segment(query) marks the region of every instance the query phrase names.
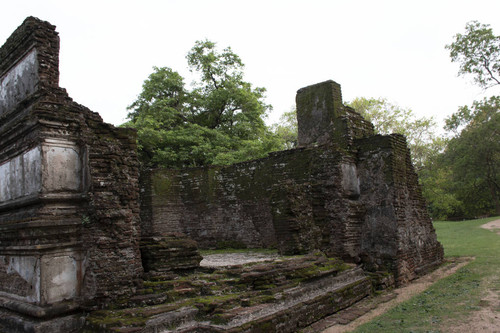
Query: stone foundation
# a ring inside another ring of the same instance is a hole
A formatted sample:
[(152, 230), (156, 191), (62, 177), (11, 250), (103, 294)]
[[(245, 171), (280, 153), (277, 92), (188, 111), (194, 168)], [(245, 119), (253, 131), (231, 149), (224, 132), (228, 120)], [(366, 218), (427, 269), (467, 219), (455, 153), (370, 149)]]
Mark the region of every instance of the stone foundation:
[(127, 309), (97, 311), (87, 316), (86, 332), (154, 332), (158, 331), (185, 332), (295, 332), (328, 315), (345, 308), (371, 294), (372, 286), (371, 281), (360, 268), (347, 265), (336, 259), (329, 259), (320, 255), (311, 255), (303, 257), (283, 258), (271, 262), (221, 267), (214, 269), (200, 269), (188, 275), (178, 276), (172, 275), (156, 276), (154, 280), (145, 281), (143, 295), (132, 298), (130, 302), (140, 302), (141, 306), (130, 304)]
[(199, 267), (202, 258), (199, 253), (197, 243), (183, 235), (175, 234), (171, 234), (161, 237), (141, 238), (141, 252), (142, 264), (145, 272), (160, 272), (175, 271), (190, 270)]

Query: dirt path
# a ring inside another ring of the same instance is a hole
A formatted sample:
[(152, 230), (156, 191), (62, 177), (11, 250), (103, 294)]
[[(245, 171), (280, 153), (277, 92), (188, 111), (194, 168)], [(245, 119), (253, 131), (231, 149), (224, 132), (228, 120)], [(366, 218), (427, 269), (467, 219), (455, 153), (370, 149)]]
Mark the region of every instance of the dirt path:
[(500, 220), (495, 220), (482, 225), (481, 227), (485, 229), (489, 230), (493, 232), (495, 232), (500, 235)]
[(490, 290), (486, 296), (480, 300), (480, 309), (471, 313), (473, 314), (461, 323), (443, 328), (442, 332), (459, 333), (472, 333), (477, 332), (500, 333), (500, 303), (498, 291), (495, 292)]
[[(460, 268), (469, 263), (474, 258), (459, 258), (456, 261), (442, 267), (433, 272), (414, 281), (409, 285), (396, 289), (381, 296), (364, 300), (360, 302), (352, 307), (331, 316), (318, 323), (316, 327), (312, 327), (312, 331), (326, 333), (335, 333), (348, 332), (384, 313), (398, 304), (407, 300), (413, 296), (422, 292), (435, 282), (454, 273)], [(480, 302), (481, 309), (473, 312), (470, 318), (463, 322), (455, 325), (442, 328), (443, 332), (466, 333), (479, 332), (500, 333), (500, 299), (498, 291), (490, 291)], [(496, 220), (480, 226), (500, 235), (500, 220)]]

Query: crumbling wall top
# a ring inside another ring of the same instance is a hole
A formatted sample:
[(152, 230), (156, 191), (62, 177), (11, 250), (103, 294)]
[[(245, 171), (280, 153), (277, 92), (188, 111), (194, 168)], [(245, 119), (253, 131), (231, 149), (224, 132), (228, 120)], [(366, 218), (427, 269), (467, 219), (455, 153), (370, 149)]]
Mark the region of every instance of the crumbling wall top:
[(59, 82), (59, 37), (54, 26), (49, 23), (33, 17), (28, 17), (14, 32), (0, 49), (0, 117), (14, 110), (19, 103), (32, 95), (38, 90), (46, 88), (58, 88)]
[(298, 147), (329, 144), (346, 149), (352, 148), (354, 144), (353, 140), (370, 136), (374, 134), (374, 130), (373, 125), (353, 109), (343, 105), (342, 98), (341, 85), (331, 80), (323, 82), (302, 88), (297, 93), (296, 97), (298, 128)]
[(302, 88), (297, 92), (296, 99), (298, 127), (298, 146), (307, 146), (314, 143), (323, 144), (329, 141), (331, 129), (335, 118), (341, 117), (343, 111), (341, 85), (331, 80), (323, 82)]

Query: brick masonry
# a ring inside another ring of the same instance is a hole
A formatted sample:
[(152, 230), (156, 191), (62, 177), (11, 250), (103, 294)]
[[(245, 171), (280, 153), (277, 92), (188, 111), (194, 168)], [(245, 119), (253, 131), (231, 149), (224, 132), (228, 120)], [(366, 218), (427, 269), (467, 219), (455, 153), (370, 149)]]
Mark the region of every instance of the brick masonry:
[(49, 317), (79, 308), (93, 308), (102, 306), (117, 297), (133, 293), (141, 280), (142, 269), (139, 245), (139, 166), (136, 154), (136, 135), (133, 130), (117, 128), (103, 122), (99, 115), (76, 103), (58, 85), (59, 37), (53, 25), (29, 16), (0, 49), (0, 212), (0, 306), (29, 316)]
[(182, 232), (195, 240), (204, 248), (227, 246), (246, 247), (277, 247), (283, 254), (297, 254), (319, 249), (331, 256), (336, 256), (348, 261), (363, 264), (366, 269), (373, 271), (391, 271), (400, 285), (442, 262), (443, 250), (436, 238), (410, 157), (405, 138), (400, 135), (381, 136), (373, 134), (373, 126), (352, 109), (342, 104), (340, 85), (331, 80), (300, 89), (297, 94), (297, 104), (299, 131), (299, 148), (270, 154), (267, 158), (227, 166), (177, 170), (159, 169), (142, 171), (142, 210), (143, 232), (161, 235), (167, 232)]

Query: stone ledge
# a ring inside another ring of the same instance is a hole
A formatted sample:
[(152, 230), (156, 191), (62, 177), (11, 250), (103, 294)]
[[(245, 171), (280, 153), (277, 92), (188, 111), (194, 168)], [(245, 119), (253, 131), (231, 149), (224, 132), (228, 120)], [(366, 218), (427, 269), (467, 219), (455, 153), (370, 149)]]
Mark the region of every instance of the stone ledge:
[(197, 322), (193, 319), (197, 316), (193, 312), (194, 308), (188, 308), (183, 312), (179, 310), (172, 311), (167, 315), (158, 316), (147, 322), (145, 327), (137, 332), (152, 332), (158, 330), (170, 328), (181, 321), (183, 324), (167, 332), (180, 332), (185, 333), (202, 331), (207, 332), (242, 332), (276, 330), (282, 332), (294, 332), (298, 329), (306, 326), (326, 316), (348, 307), (353, 304), (371, 294), (371, 282), (363, 273), (360, 268), (355, 268), (335, 277), (326, 277), (310, 283), (305, 286), (293, 288), (288, 297), (277, 304), (273, 303), (244, 308), (240, 308), (240, 314), (228, 324), (218, 325), (207, 322)]
[(54, 316), (68, 313), (73, 312), (80, 307), (74, 302), (63, 302), (57, 303), (47, 306), (39, 306), (32, 304), (26, 303), (0, 296), (0, 306), (7, 309), (36, 318), (45, 318), (54, 317)]
[(37, 193), (33, 195), (23, 197), (10, 200), (0, 204), (0, 212), (7, 211), (33, 205), (40, 204), (56, 203), (61, 201), (68, 202), (79, 202), (84, 201), (87, 199), (85, 194), (79, 193), (49, 193), (41, 195)]
[(43, 254), (46, 252), (50, 252), (62, 249), (79, 249), (83, 247), (83, 244), (80, 242), (65, 242), (61, 243), (38, 245), (31, 245), (9, 246), (0, 247), (0, 250), (3, 255), (7, 255), (18, 254), (21, 252), (24, 254), (36, 254), (38, 255)]
[(58, 332), (78, 332), (84, 324), (84, 317), (80, 314), (69, 314), (65, 316), (52, 319), (39, 319), (25, 316), (0, 308), (0, 332), (19, 333), (30, 332), (35, 333)]

